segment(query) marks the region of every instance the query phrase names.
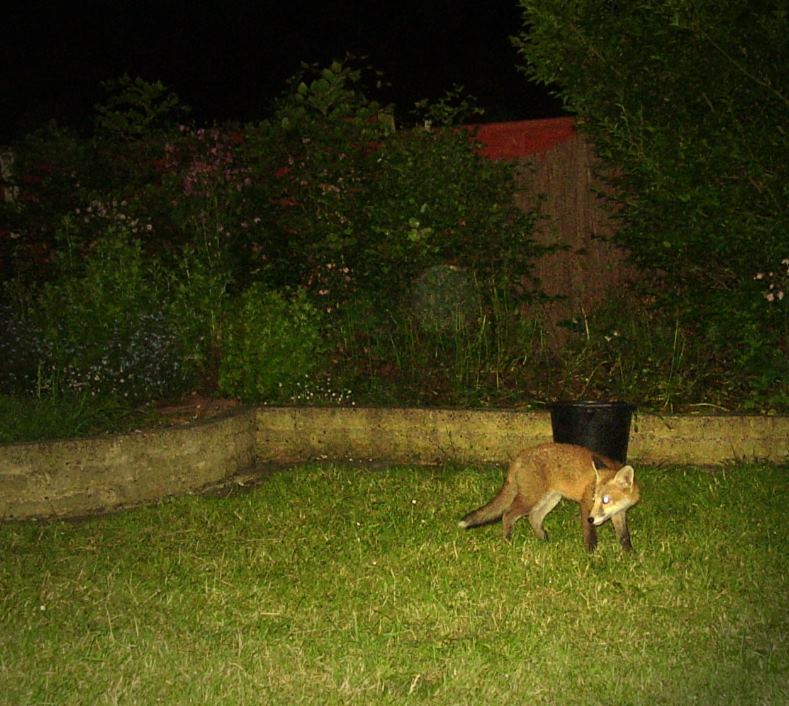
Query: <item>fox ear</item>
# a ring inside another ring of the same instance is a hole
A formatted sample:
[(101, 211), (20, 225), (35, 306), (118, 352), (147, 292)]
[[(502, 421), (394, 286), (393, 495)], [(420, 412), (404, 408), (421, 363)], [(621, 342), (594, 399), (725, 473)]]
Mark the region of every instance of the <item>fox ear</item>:
[(628, 465), (619, 469), (614, 477), (614, 480), (623, 487), (628, 487), (632, 486), (634, 479), (634, 470), (632, 466)]

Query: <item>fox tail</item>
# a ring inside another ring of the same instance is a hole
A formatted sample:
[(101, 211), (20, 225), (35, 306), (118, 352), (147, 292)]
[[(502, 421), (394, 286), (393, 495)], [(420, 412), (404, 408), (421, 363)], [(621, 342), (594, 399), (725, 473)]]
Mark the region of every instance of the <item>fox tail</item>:
[(510, 506), (514, 500), (517, 492), (513, 483), (505, 482), (498, 494), (490, 501), (486, 504), (470, 512), (459, 521), (458, 526), (466, 529), (495, 522), (499, 520)]

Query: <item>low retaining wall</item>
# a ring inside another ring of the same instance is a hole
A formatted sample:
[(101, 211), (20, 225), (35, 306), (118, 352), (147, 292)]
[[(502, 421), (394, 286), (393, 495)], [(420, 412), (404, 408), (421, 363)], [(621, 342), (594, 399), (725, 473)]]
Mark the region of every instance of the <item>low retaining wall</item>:
[(256, 460), (255, 433), (256, 416), (252, 409), (219, 420), (196, 425), (109, 436), (0, 446), (0, 519), (76, 516), (154, 501), (166, 496), (187, 492), (224, 479), (254, 464)]
[(259, 408), (257, 414), (257, 446), (260, 460), (279, 462), (292, 462), (315, 458), (431, 464), (453, 461), (485, 462), (506, 460), (521, 447), (552, 440), (550, 414), (538, 412), (420, 409), (360, 408)]
[[(291, 463), (315, 459), (349, 461), (433, 464), (454, 461), (476, 463), (505, 463), (521, 448), (552, 440), (549, 413), (496, 410), (384, 409), (374, 408), (262, 408), (244, 410), (226, 417), (188, 426), (103, 437), (0, 446), (0, 519), (77, 516), (154, 501), (163, 497), (197, 490), (264, 463)], [(789, 417), (661, 416), (637, 414), (632, 425), (628, 457), (636, 463), (714, 465), (733, 460), (762, 459), (781, 464), (789, 459)]]
[(646, 464), (682, 464), (717, 465), (732, 461), (764, 460), (774, 463), (785, 463), (789, 458), (789, 417), (777, 416), (738, 416), (636, 415), (632, 430), (628, 457)]
[[(257, 412), (257, 448), (260, 461), (293, 462), (316, 458), (366, 460), (435, 464), (450, 461), (477, 462), (507, 462), (519, 449), (552, 440), (550, 413), (544, 412), (489, 410), (471, 410), (346, 408), (260, 408)], [(716, 465), (732, 460), (762, 459), (777, 463), (786, 461), (789, 454), (789, 416), (700, 416), (635, 414), (631, 428), (628, 459), (645, 464), (681, 464)]]

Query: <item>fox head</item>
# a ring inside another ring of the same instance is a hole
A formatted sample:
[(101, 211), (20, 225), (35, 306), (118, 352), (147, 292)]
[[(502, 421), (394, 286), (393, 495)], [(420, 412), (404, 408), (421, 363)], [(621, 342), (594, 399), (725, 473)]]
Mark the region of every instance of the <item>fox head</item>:
[(618, 513), (628, 509), (640, 499), (639, 490), (634, 479), (634, 470), (632, 466), (626, 465), (621, 468), (607, 481), (598, 480), (595, 489), (593, 504), (588, 520), (592, 525), (599, 526)]

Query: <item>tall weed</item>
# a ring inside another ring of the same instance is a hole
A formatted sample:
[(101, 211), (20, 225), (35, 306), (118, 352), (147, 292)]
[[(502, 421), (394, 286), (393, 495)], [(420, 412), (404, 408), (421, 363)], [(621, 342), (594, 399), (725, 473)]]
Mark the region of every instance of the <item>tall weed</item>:
[(545, 390), (544, 369), (547, 361), (544, 331), (540, 321), (523, 317), (520, 298), (509, 297), (507, 288), (497, 286), (495, 281), (466, 280), (467, 274), (455, 271), (451, 275), (431, 273), (417, 279), (412, 288), (381, 317), (369, 321), (363, 340), (366, 379), (358, 381), (373, 393), (368, 380), (373, 378), (377, 394), (413, 404), (463, 404), (472, 406), (530, 401), (541, 398)]
[(711, 356), (709, 347), (701, 336), (694, 335), (693, 330), (683, 325), (678, 315), (632, 298), (627, 301), (613, 300), (589, 316), (580, 316), (566, 324), (573, 333), (565, 346), (558, 351), (561, 376), (558, 387), (558, 396), (568, 398), (612, 398), (625, 399), (651, 409), (670, 411), (692, 404), (705, 404), (723, 407), (729, 403), (733, 382), (726, 379), (726, 360)]

